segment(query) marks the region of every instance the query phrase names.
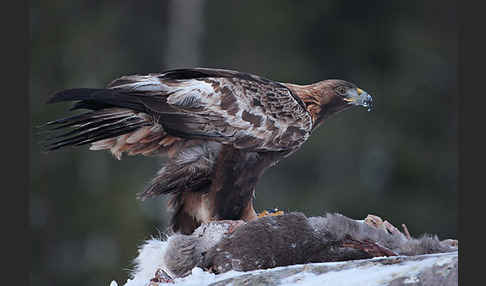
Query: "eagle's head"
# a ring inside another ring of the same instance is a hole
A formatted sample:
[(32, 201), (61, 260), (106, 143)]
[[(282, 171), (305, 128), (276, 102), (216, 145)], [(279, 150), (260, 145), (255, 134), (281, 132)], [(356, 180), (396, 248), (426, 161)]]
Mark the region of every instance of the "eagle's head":
[(329, 116), (348, 109), (354, 106), (360, 106), (367, 107), (369, 112), (371, 110), (373, 101), (371, 95), (359, 88), (354, 84), (343, 80), (331, 79), (308, 85), (302, 85), (286, 84), (294, 93), (302, 99), (305, 104), (307, 109), (311, 115), (313, 120), (313, 128), (315, 128), (322, 124)]
[(352, 83), (342, 80), (326, 80), (316, 84), (318, 88), (316, 93), (321, 109), (318, 115), (318, 119), (317, 126), (325, 119), (331, 115), (350, 108), (354, 106), (361, 106), (366, 107), (371, 111), (372, 103), (372, 96)]

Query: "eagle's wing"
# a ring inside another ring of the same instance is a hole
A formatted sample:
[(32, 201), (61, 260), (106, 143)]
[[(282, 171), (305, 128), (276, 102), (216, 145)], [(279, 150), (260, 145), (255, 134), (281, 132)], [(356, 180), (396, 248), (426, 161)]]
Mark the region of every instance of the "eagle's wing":
[(300, 145), (306, 140), (312, 127), (312, 121), (302, 101), (287, 88), (279, 83), (249, 74), (225, 70), (200, 68), (175, 70), (159, 74), (124, 76), (114, 81), (105, 89), (73, 89), (60, 92), (54, 95), (50, 102), (67, 101), (78, 101), (72, 109), (88, 108), (93, 111), (69, 118), (51, 122), (47, 124), (56, 128), (75, 127), (75, 129), (58, 137), (47, 145), (47, 149), (51, 150), (71, 145), (92, 144), (92, 149), (109, 149), (116, 155), (124, 151), (133, 154), (141, 153), (147, 155), (169, 150), (174, 145), (182, 146), (192, 140), (209, 140), (232, 145), (236, 148), (246, 148), (257, 151), (277, 151), (290, 149)]

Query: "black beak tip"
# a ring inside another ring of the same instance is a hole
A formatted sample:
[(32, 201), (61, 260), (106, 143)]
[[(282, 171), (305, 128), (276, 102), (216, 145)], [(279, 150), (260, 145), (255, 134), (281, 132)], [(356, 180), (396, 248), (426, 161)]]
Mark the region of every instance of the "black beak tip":
[(368, 95), (365, 101), (366, 106), (368, 107), (368, 111), (371, 111), (373, 108), (373, 100), (371, 96), (369, 95)]

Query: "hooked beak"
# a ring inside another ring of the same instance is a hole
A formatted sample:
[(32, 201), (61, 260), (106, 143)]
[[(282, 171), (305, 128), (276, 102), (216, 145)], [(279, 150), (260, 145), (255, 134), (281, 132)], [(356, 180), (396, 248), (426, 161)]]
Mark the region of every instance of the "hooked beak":
[(346, 98), (345, 96), (344, 101), (348, 102), (350, 104), (359, 106), (368, 107), (368, 111), (371, 111), (372, 107), (372, 103), (373, 101), (371, 95), (359, 88), (355, 88), (357, 89), (350, 89), (346, 94)]

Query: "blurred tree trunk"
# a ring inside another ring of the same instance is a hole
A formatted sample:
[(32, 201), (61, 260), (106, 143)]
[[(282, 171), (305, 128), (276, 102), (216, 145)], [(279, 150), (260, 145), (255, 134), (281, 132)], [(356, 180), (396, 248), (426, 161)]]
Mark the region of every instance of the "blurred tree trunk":
[(188, 67), (194, 67), (200, 65), (200, 43), (204, 29), (204, 12), (205, 0), (170, 0), (168, 6), (168, 45), (165, 56), (166, 68), (168, 69)]

